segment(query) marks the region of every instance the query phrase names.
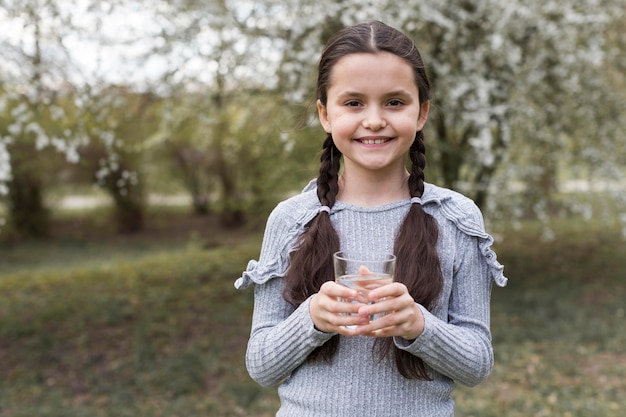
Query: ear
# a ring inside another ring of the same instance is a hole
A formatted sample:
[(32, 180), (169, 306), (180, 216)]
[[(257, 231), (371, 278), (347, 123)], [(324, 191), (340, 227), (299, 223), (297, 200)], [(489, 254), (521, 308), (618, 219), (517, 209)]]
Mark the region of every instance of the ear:
[(418, 118), (417, 127), (417, 131), (421, 131), (425, 125), (428, 117), (430, 106), (430, 101), (426, 101), (420, 105), (420, 110)]
[(320, 100), (318, 99), (316, 105), (317, 103), (318, 116), (321, 124), (324, 129), (327, 133), (331, 133), (331, 125), (328, 119), (328, 116), (326, 106), (322, 104)]

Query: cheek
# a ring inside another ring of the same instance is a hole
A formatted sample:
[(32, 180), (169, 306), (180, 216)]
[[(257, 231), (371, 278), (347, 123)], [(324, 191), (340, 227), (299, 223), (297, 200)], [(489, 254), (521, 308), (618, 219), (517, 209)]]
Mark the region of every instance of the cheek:
[(397, 133), (406, 135), (409, 134), (414, 135), (418, 130), (418, 122), (417, 117), (414, 119), (410, 117), (403, 117), (402, 119), (396, 120), (394, 124), (394, 128), (396, 129)]
[(342, 137), (351, 137), (359, 125), (359, 121), (347, 114), (334, 114), (329, 119), (329, 123), (333, 137), (341, 138)]
[(338, 123), (333, 126), (333, 132), (332, 130), (333, 135), (339, 137), (343, 138), (350, 137), (354, 134), (355, 129), (348, 125), (343, 123)]

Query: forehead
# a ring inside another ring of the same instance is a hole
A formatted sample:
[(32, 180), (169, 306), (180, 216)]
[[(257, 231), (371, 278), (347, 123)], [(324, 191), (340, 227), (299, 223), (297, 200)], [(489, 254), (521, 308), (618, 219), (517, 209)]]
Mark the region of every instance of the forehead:
[(413, 69), (410, 63), (404, 59), (394, 54), (387, 52), (380, 52), (376, 53), (357, 53), (349, 54), (339, 59), (333, 66), (331, 70), (329, 89), (338, 88), (352, 89), (368, 87), (369, 88), (387, 88), (396, 88), (400, 87), (417, 91)]

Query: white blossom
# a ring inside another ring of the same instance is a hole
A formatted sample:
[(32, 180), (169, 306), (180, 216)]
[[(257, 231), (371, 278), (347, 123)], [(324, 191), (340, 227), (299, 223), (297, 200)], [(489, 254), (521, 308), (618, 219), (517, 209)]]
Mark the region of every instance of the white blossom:
[(50, 145), (50, 139), (42, 132), (36, 136), (35, 146), (36, 150), (41, 150), (49, 145)]

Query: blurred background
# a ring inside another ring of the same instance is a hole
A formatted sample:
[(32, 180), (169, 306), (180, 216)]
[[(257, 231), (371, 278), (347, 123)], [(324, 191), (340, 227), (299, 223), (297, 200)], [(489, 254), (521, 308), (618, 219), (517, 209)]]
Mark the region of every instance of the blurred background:
[(460, 191), (480, 205), (511, 285), (494, 291), (493, 328), (497, 364), (491, 379), (474, 390), (457, 390), (459, 416), (622, 416), (626, 409), (626, 329), (623, 323), (626, 294), (626, 29), (625, 0), (452, 0), (336, 0), (141, 0), (0, 0), (0, 416), (164, 415), (269, 416), (277, 409), (275, 390), (261, 388), (248, 379), (243, 361), (252, 305), (251, 291), (235, 292), (232, 285), (250, 258), (257, 258), (265, 219), (277, 202), (301, 190), (316, 175), (324, 133), (318, 124), (314, 103), (317, 60), (327, 38), (346, 25), (377, 18), (400, 29), (414, 39), (426, 62), (434, 94), (426, 131), (427, 181)]

